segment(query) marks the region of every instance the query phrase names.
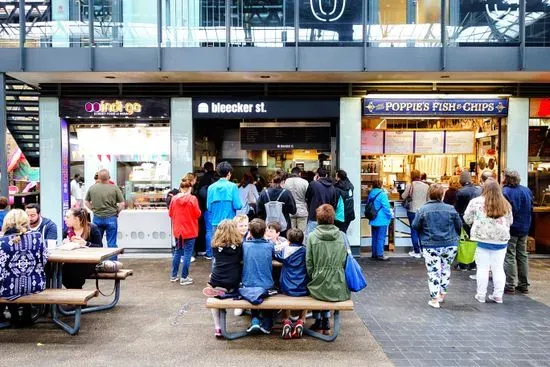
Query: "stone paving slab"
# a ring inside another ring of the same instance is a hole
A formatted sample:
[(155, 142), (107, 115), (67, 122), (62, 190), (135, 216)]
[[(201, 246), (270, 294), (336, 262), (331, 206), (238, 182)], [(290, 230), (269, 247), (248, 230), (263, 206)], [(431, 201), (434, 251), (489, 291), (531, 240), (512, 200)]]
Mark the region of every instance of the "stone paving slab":
[[(210, 311), (204, 307), (205, 298), (201, 292), (208, 277), (210, 263), (199, 258), (192, 266), (191, 275), (195, 280), (195, 284), (183, 287), (169, 282), (170, 259), (152, 260), (124, 260), (125, 266), (134, 269), (134, 275), (122, 283), (122, 295), (120, 305), (113, 310), (83, 315), (81, 332), (76, 336), (71, 336), (50, 324), (39, 324), (31, 328), (14, 330), (8, 329), (0, 330), (0, 366), (20, 365), (31, 366), (163, 366), (183, 365), (188, 366), (332, 366), (389, 366), (393, 365), (355, 312), (343, 312), (341, 333), (335, 342), (329, 343), (306, 337), (300, 340), (288, 341), (282, 340), (276, 335), (251, 337), (232, 341), (216, 340), (213, 335), (213, 326)], [(229, 316), (232, 327), (245, 327), (249, 318)], [(108, 293), (112, 290), (106, 282), (101, 282), (101, 289)], [(88, 281), (86, 287), (94, 287), (93, 282)]]
[(426, 270), (421, 259), (399, 258), (385, 263), (374, 262), (369, 259), (360, 259), (369, 283), (368, 290), (354, 295), (358, 313), (384, 351), (396, 366), (550, 366), (550, 341), (549, 274), (550, 260), (537, 260), (532, 262), (532, 291), (529, 297), (524, 295), (504, 296), (504, 304), (487, 303), (482, 304), (473, 299), (477, 282), (468, 278), (471, 272), (452, 272), (450, 292), (441, 309), (434, 309), (426, 305), (429, 299)]

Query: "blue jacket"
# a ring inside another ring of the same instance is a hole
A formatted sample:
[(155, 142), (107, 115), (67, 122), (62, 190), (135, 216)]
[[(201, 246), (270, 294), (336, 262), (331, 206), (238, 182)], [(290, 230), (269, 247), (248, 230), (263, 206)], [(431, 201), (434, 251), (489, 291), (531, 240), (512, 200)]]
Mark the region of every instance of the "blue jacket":
[(275, 255), (275, 259), (283, 264), (280, 276), (280, 289), (283, 294), (295, 297), (305, 296), (309, 294), (307, 286), (309, 279), (307, 274), (306, 259), (306, 248), (301, 244), (291, 244), (285, 247)]
[(7, 209), (3, 209), (5, 210), (0, 210), (0, 231), (2, 226), (3, 225), (3, 221), (8, 211)]
[(370, 191), (368, 196), (367, 201), (372, 201), (376, 195), (376, 199), (374, 199), (374, 207), (378, 212), (376, 218), (368, 222), (372, 226), (388, 226), (392, 218), (392, 213), (390, 205), (387, 194), (383, 190), (379, 188), (375, 188)]
[(526, 187), (519, 185), (515, 186), (505, 185), (502, 190), (503, 194), (510, 204), (511, 204), (513, 217), (513, 222), (510, 228), (510, 236), (524, 236), (528, 234), (530, 229), (532, 212), (533, 210), (533, 196), (531, 191)]
[(220, 178), (218, 181), (210, 185), (207, 192), (207, 209), (212, 215), (211, 222), (213, 226), (217, 226), (222, 221), (226, 219), (234, 219), (237, 210), (241, 209), (242, 205), (239, 195), (237, 185), (224, 178)]
[(43, 217), (42, 216), (41, 222), (38, 228), (33, 231), (40, 232), (44, 241), (49, 240), (57, 240), (58, 238), (57, 227), (55, 223), (51, 220), (47, 218)]
[(242, 283), (243, 287), (260, 287), (264, 289), (269, 289), (273, 288), (274, 284), (272, 273), (272, 260), (274, 256), (274, 245), (269, 241), (263, 239), (253, 239), (245, 241), (242, 246), (243, 248), (243, 264)]
[(436, 200), (430, 200), (419, 209), (416, 214), (411, 227), (418, 231), (421, 244), (424, 247), (442, 247), (457, 246), (462, 227), (462, 222), (456, 210), (452, 206)]

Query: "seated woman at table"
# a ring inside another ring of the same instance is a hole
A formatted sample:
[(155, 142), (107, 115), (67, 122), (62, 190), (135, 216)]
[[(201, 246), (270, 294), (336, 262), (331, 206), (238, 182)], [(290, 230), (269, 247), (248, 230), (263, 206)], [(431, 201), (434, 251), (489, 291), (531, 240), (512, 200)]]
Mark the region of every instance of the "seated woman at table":
[[(82, 208), (74, 208), (67, 211), (65, 217), (65, 223), (67, 227), (63, 232), (64, 244), (70, 243), (84, 247), (103, 247), (100, 229), (94, 224), (88, 221), (88, 216), (86, 210)], [(87, 277), (95, 272), (96, 264), (64, 264), (63, 269), (63, 277), (62, 282), (65, 287), (71, 289), (81, 289), (84, 284)]]
[[(0, 239), (0, 272), (2, 276), (0, 282), (0, 297), (10, 300), (14, 300), (22, 296), (40, 292), (45, 289), (45, 274), (44, 270), (47, 260), (47, 252), (40, 233), (30, 231), (29, 219), (24, 210), (14, 209), (7, 213), (2, 226), (3, 235)], [(10, 323), (15, 327), (32, 324), (31, 305), (23, 305), (11, 304), (7, 306), (11, 315)], [(4, 305), (0, 305), (0, 322), (4, 322)], [(22, 316), (18, 313), (22, 308)], [(26, 261), (19, 261), (22, 257)]]

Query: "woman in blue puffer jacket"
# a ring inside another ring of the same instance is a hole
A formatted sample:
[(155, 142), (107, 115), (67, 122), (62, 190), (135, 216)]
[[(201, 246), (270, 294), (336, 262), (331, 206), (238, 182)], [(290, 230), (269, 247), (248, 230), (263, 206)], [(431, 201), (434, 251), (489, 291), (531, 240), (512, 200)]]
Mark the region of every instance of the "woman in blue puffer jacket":
[(393, 215), (388, 198), (388, 194), (381, 188), (383, 183), (379, 180), (375, 180), (373, 186), (373, 188), (368, 196), (367, 202), (373, 202), (377, 214), (375, 218), (369, 221), (371, 227), (372, 237), (372, 260), (385, 261), (389, 260), (388, 256), (384, 256), (384, 248), (387, 230)]

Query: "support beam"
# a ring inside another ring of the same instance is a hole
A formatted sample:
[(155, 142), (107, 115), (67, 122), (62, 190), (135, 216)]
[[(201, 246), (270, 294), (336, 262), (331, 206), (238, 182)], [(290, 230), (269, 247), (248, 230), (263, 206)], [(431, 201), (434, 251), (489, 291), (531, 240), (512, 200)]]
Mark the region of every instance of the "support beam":
[(171, 133), (171, 177), (172, 187), (179, 187), (181, 179), (186, 173), (193, 172), (193, 123), (192, 102), (192, 98), (171, 98), (171, 119), (170, 123)]
[(0, 160), (0, 195), (8, 197), (8, 183), (7, 160), (7, 146), (6, 142), (7, 128), (6, 100), (6, 76), (4, 73), (0, 73), (0, 145), (1, 149)]
[(20, 61), (20, 67), (21, 71), (25, 71), (25, 52), (26, 30), (26, 19), (25, 4), (25, 0), (19, 0), (19, 39)]

